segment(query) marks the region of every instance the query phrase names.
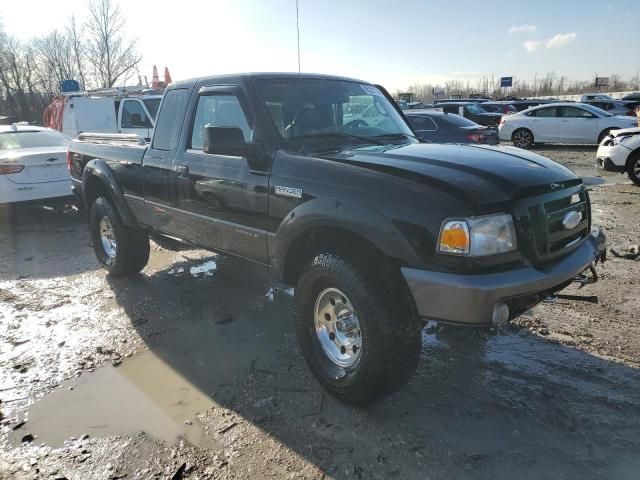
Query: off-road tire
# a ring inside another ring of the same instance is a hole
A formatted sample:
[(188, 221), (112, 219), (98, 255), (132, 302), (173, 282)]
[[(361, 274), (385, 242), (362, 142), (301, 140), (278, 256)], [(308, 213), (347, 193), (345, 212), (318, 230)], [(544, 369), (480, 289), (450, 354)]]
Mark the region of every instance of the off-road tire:
[(636, 151), (631, 154), (627, 162), (626, 168), (628, 177), (637, 185), (640, 186), (640, 151)]
[(527, 149), (534, 145), (534, 138), (533, 134), (529, 129), (525, 128), (517, 128), (512, 134), (511, 138), (512, 142), (515, 146), (520, 148)]
[[(89, 218), (91, 239), (96, 256), (101, 265), (112, 276), (128, 276), (137, 274), (145, 267), (148, 261), (150, 249), (148, 231), (128, 227), (123, 224), (116, 209), (109, 199), (105, 197), (98, 197), (91, 206)], [(115, 255), (112, 257), (106, 252), (101, 240), (100, 226), (101, 220), (106, 217), (111, 224), (117, 248)]]
[[(295, 322), (300, 348), (311, 371), (321, 385), (333, 395), (344, 402), (360, 405), (374, 401), (402, 386), (413, 374), (418, 364), (422, 347), (421, 336), (421, 323), (406, 285), (397, 270), (397, 281), (392, 273), (381, 278), (380, 272), (351, 262), (334, 254), (319, 254), (312, 259), (303, 270), (295, 290)], [(332, 362), (323, 350), (316, 334), (314, 319), (315, 302), (322, 291), (328, 288), (337, 288), (348, 297), (359, 320), (362, 344), (359, 361), (353, 367), (343, 368)], [(393, 285), (388, 284), (391, 277)]]

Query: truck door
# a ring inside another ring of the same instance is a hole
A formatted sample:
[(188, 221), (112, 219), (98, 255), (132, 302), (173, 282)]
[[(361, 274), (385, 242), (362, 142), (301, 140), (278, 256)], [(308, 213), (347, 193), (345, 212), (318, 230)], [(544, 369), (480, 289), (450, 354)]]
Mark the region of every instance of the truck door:
[(241, 128), (246, 142), (252, 142), (257, 134), (257, 128), (247, 100), (241, 88), (236, 86), (204, 87), (199, 93), (190, 124), (184, 148), (178, 151), (172, 166), (174, 173), (173, 181), (176, 186), (173, 202), (181, 221), (181, 228), (188, 232), (194, 241), (203, 245), (264, 263), (267, 262), (267, 231), (268, 169), (259, 169), (245, 158), (232, 156), (207, 154), (202, 151), (204, 126), (208, 124)]
[(136, 134), (147, 141), (150, 141), (153, 124), (143, 104), (139, 99), (129, 98), (120, 102), (119, 123), (120, 129), (120, 133), (132, 134)]
[(173, 204), (172, 200), (175, 196), (174, 173), (172, 169), (172, 163), (177, 151), (189, 97), (189, 90), (184, 88), (169, 89), (164, 96), (157, 119), (155, 132), (152, 142), (143, 159), (143, 180), (144, 196), (138, 199), (129, 198), (130, 203), (134, 201), (143, 202), (144, 208), (143, 223), (167, 233), (179, 233), (179, 228), (175, 223), (171, 208)]

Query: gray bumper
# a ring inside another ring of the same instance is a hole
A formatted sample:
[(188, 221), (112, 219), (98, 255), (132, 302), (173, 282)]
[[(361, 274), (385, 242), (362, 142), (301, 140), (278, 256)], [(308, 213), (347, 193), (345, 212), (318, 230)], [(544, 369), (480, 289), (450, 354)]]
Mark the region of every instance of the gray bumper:
[(553, 290), (582, 272), (604, 251), (606, 242), (602, 233), (595, 228), (578, 248), (565, 257), (536, 268), (526, 267), (499, 273), (469, 275), (438, 272), (408, 268), (401, 268), (412, 294), (421, 317), (449, 323), (472, 325), (491, 325), (494, 308), (498, 302), (506, 301), (511, 298)]

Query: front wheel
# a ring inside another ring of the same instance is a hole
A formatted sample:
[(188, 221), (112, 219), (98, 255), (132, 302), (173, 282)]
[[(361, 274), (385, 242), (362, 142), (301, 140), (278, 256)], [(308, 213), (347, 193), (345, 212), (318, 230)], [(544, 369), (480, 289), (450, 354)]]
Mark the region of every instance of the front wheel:
[(125, 276), (139, 273), (146, 266), (149, 256), (149, 240), (147, 231), (127, 227), (123, 224), (117, 211), (112, 203), (105, 197), (99, 197), (93, 203), (90, 210), (90, 230), (94, 251), (99, 262), (108, 273), (115, 276)]
[(628, 176), (636, 185), (640, 186), (640, 152), (636, 152), (629, 160), (627, 164), (627, 172)]
[(348, 403), (361, 404), (373, 401), (397, 389), (407, 381), (416, 369), (421, 351), (421, 325), (409, 302), (402, 294), (402, 288), (384, 288), (377, 277), (363, 268), (358, 268), (340, 257), (332, 254), (323, 254), (315, 257), (304, 270), (295, 289), (296, 325), (299, 342), (306, 361), (319, 383), (334, 396)]
[(513, 144), (517, 147), (526, 149), (531, 147), (533, 145), (534, 141), (533, 133), (529, 129), (521, 128), (514, 131), (512, 135), (512, 140)]

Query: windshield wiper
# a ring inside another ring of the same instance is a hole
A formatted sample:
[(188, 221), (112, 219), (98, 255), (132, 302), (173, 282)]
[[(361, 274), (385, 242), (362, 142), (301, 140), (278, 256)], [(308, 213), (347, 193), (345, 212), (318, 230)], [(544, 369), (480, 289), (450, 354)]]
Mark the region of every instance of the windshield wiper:
[(405, 138), (410, 138), (414, 139), (419, 140), (419, 138), (413, 135), (400, 132), (397, 132), (393, 133), (389, 133), (385, 134), (377, 135), (371, 138), (382, 140), (388, 139), (389, 140)]
[(289, 138), (289, 140), (298, 140), (311, 139), (334, 138), (354, 140), (365, 143), (370, 144), (380, 145), (384, 145), (384, 143), (375, 139), (378, 137), (370, 137), (360, 136), (336, 132), (327, 132), (325, 133), (320, 133), (301, 135)]

